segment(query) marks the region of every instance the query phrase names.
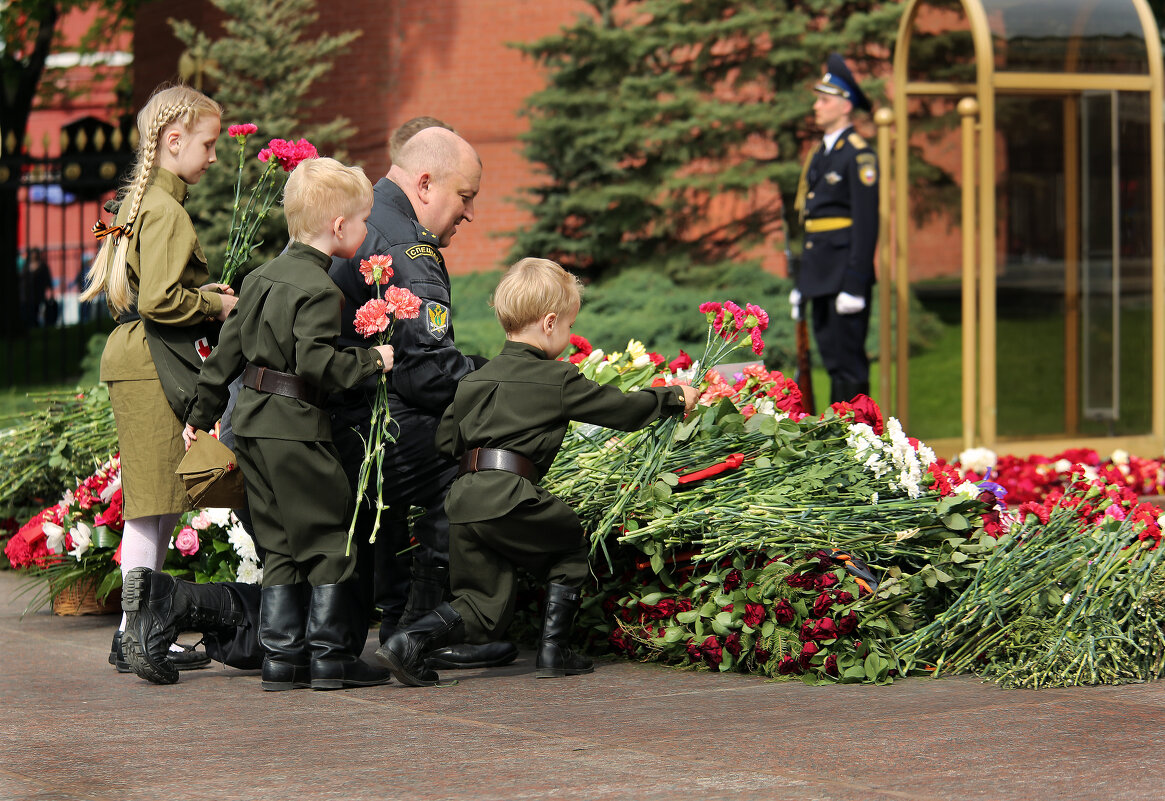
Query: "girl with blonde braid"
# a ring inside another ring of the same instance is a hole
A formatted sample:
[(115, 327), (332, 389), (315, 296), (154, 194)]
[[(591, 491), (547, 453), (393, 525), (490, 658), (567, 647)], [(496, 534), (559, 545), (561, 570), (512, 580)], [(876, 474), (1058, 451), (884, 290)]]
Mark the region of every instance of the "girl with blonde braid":
[[(123, 576), (134, 567), (162, 568), (170, 535), (180, 514), (189, 507), (183, 485), (174, 472), (184, 453), (182, 407), (186, 396), (192, 402), (199, 361), (208, 355), (218, 327), (237, 302), (228, 285), (208, 283), (209, 271), (189, 214), (183, 208), (188, 186), (196, 184), (216, 159), (215, 144), (220, 132), (222, 106), (196, 90), (179, 85), (157, 88), (136, 118), (140, 138), (134, 174), (122, 195), (115, 225), (95, 224), (94, 232), (102, 242), (81, 300), (90, 300), (103, 293), (118, 325), (109, 336), (101, 359), (100, 378), (107, 383), (115, 418), (121, 457), (125, 523), (121, 549)], [(181, 669), (203, 667), (210, 662), (206, 653), (181, 648), (170, 656)], [(130, 672), (121, 648), (124, 614), (108, 660), (121, 672)]]

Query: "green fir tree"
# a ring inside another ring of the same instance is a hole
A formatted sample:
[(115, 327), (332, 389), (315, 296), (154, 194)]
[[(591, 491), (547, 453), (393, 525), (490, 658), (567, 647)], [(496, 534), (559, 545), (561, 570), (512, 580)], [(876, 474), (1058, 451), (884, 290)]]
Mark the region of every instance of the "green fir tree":
[(784, 208), (791, 209), (803, 157), (813, 138), (811, 89), (831, 51), (843, 52), (875, 102), (882, 100), (882, 75), (886, 75), (901, 4), (864, 0), (761, 0), (746, 4), (728, 0), (588, 0), (594, 11), (554, 35), (516, 46), (548, 71), (547, 87), (529, 98), (524, 110), (531, 126), (524, 138), (526, 157), (540, 167), (545, 182), (529, 189), (524, 203), (535, 219), (516, 234), (513, 256), (535, 254), (557, 259), (580, 274), (594, 277), (632, 267), (647, 267), (690, 279), (704, 278), (728, 264), (755, 261), (760, 245), (782, 244)]
[[(212, 275), (221, 271), (230, 224), (236, 176), (238, 144), (226, 134), (230, 124), (253, 123), (260, 129), (247, 142), (243, 182), (243, 197), (257, 179), (264, 165), (256, 159), (257, 151), (273, 138), (292, 140), (306, 138), (318, 148), (321, 154), (343, 156), (341, 148), (353, 132), (348, 119), (341, 117), (317, 123), (310, 112), (324, 100), (312, 91), (313, 84), (332, 67), (333, 58), (360, 35), (360, 31), (314, 35), (319, 15), (316, 0), (210, 0), (225, 16), (221, 36), (210, 35), (184, 20), (170, 20), (175, 34), (189, 49), (190, 56), (205, 67), (205, 73), (213, 85), (211, 94), (227, 108), (218, 149), (219, 166), (209, 171), (191, 194), (186, 207), (198, 220), (199, 237), (209, 259)], [(288, 240), (281, 208), (277, 203), (261, 230), (263, 244), (256, 250), (248, 267), (252, 269), (280, 252)]]

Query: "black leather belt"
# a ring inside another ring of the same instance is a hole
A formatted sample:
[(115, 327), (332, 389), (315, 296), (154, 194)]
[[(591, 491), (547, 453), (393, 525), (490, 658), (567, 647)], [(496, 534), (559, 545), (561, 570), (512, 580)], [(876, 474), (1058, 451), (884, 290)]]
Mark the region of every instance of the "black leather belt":
[(243, 385), (260, 392), (294, 398), (318, 406), (323, 406), (327, 396), (322, 390), (299, 376), (252, 364), (247, 364), (242, 377)]
[(459, 466), (459, 475), (476, 472), (483, 470), (500, 470), (510, 472), (526, 478), (531, 481), (535, 481), (536, 471), (535, 466), (531, 460), (515, 452), (503, 449), (485, 448), (476, 448), (469, 451), (461, 458)]

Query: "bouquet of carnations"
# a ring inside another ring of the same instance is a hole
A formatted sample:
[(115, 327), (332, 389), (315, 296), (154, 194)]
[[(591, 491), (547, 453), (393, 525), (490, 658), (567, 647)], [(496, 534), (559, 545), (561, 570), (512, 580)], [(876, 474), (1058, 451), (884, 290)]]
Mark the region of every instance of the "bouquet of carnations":
[[(421, 300), (413, 293), (404, 287), (388, 286), (382, 291), (381, 287), (388, 285), (393, 275), (391, 256), (378, 254), (361, 261), (360, 270), (367, 285), (375, 287), (376, 296), (363, 305), (355, 314), (355, 329), (361, 336), (375, 338), (376, 344), (388, 344), (391, 338), (396, 319), (415, 319), (419, 314)], [(357, 476), (356, 498), (357, 502), (349, 530), (348, 551), (351, 547), (351, 543), (370, 480), (375, 477), (376, 493), (370, 541), (375, 542), (384, 508), (382, 471), (385, 447), (395, 441), (388, 398), (388, 386), (386, 374), (381, 374), (377, 380), (369, 432), (365, 442), (365, 451)]]
[(254, 250), (263, 243), (257, 237), (259, 230), (283, 188), (288, 174), (303, 160), (318, 157), (317, 149), (305, 139), (294, 141), (273, 138), (258, 154), (258, 160), (266, 166), (244, 202), (242, 187), (247, 137), (259, 130), (253, 123), (231, 125), (227, 132), (238, 144), (238, 161), (231, 224), (221, 282), (230, 284), (239, 269), (248, 262)]
[(179, 524), (170, 547), (184, 559), (168, 572), (198, 583), (233, 581), (256, 584), (261, 582), (262, 572), (254, 542), (232, 510), (223, 508), (210, 508), (191, 511), (185, 514)]

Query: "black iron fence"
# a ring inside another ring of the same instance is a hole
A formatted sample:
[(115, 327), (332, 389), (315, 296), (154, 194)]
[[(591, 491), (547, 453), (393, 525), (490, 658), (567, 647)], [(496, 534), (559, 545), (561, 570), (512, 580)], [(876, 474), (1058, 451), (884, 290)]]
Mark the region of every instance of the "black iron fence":
[(79, 377), (90, 337), (112, 327), (103, 299), (83, 303), (80, 298), (86, 275), (99, 247), (91, 232), (92, 224), (105, 215), (103, 204), (113, 196), (132, 160), (134, 144), (123, 128), (89, 116), (63, 127), (57, 149), (51, 141), (17, 143), (13, 134), (0, 132), (0, 191), (4, 196), (0, 211), (4, 241), (0, 243), (0, 269), (5, 270), (4, 291), (16, 293), (4, 301), (5, 315), (18, 315), (19, 321), (9, 319), (0, 349), (0, 387), (58, 383)]

